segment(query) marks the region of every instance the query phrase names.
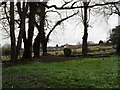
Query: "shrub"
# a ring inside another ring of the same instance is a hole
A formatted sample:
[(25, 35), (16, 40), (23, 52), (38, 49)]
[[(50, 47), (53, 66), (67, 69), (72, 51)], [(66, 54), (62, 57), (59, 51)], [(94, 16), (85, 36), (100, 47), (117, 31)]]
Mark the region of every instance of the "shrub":
[(4, 50), (3, 48), (2, 54), (5, 56), (9, 56), (11, 54), (11, 50), (9, 48), (5, 48)]
[(101, 39), (99, 42), (99, 46), (100, 45), (104, 43)]
[(72, 51), (71, 50), (70, 48), (65, 48), (64, 51), (64, 55), (68, 57), (71, 56)]

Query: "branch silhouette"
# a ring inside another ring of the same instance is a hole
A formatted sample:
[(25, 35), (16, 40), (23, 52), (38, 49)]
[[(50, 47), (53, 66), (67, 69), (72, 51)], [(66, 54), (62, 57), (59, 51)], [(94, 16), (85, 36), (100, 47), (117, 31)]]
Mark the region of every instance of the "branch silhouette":
[[(84, 8), (86, 6), (75, 6), (77, 7), (74, 6), (73, 8), (73, 5), (69, 7), (65, 7), (61, 6), (62, 7), (56, 7), (58, 6), (54, 5), (49, 6), (41, 2), (39, 3), (49, 9), (52, 8), (54, 8), (60, 10), (71, 9)], [(120, 1), (116, 1), (118, 2), (107, 2), (103, 4), (96, 4), (88, 6), (88, 8), (92, 8), (96, 6), (102, 6), (112, 4), (120, 4)]]
[(79, 13), (77, 12), (78, 13), (74, 13), (74, 14), (62, 19), (58, 21), (57, 22), (50, 31), (47, 36), (47, 40), (48, 40), (50, 35), (54, 29), (64, 21), (72, 17), (77, 14)]

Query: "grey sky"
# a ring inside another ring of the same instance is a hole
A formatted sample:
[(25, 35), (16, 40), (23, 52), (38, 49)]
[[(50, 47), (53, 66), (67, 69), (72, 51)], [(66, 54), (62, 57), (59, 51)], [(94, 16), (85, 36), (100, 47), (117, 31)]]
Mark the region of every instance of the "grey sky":
[[(49, 45), (53, 45), (55, 46), (56, 44), (60, 44), (60, 45), (68, 43), (69, 44), (76, 44), (77, 42), (81, 42), (82, 44), (83, 29), (84, 31), (83, 25), (84, 24), (80, 23), (80, 20), (78, 16), (77, 19), (73, 17), (73, 18), (70, 19), (64, 22), (64, 29), (63, 27), (55, 29), (55, 30), (52, 34), (50, 38), (51, 39), (51, 43), (50, 41)], [(92, 41), (96, 43), (100, 42), (99, 41), (99, 40), (103, 40), (104, 41), (108, 38), (109, 34), (109, 30), (110, 30), (116, 26), (118, 25), (118, 15), (112, 14), (114, 15), (110, 16), (110, 18), (106, 20), (106, 19), (103, 15), (97, 16), (99, 15), (91, 15), (89, 24), (93, 27), (91, 29), (89, 26), (88, 31), (88, 41)], [(53, 2), (53, 0), (51, 0), (52, 5), (53, 4), (57, 3), (58, 5), (59, 6), (60, 6), (62, 2), (60, 0), (56, 2)], [(71, 12), (70, 10), (69, 12)], [(55, 18), (54, 16), (53, 18)]]
[[(49, 45), (56, 45), (57, 43), (60, 44), (67, 44), (65, 43), (72, 44), (76, 44), (78, 42), (82, 42), (83, 30), (83, 26), (81, 25), (77, 25), (77, 28), (76, 26), (75, 28), (76, 24), (73, 22), (70, 23), (66, 22), (64, 24), (65, 27), (64, 30), (59, 30), (59, 28), (58, 28), (52, 33), (51, 38), (50, 36), (51, 42), (50, 41)], [(116, 26), (118, 25), (118, 17), (117, 15), (113, 15), (109, 18), (108, 22), (110, 23), (107, 23), (107, 22), (103, 20), (104, 21), (95, 21), (95, 22), (92, 26), (92, 28), (88, 28), (88, 41), (92, 41), (96, 43), (100, 42), (99, 41), (99, 40), (103, 40), (105, 41), (109, 35), (109, 30), (110, 30)], [(95, 19), (98, 19), (98, 17), (95, 17)], [(103, 18), (104, 20), (104, 17)]]

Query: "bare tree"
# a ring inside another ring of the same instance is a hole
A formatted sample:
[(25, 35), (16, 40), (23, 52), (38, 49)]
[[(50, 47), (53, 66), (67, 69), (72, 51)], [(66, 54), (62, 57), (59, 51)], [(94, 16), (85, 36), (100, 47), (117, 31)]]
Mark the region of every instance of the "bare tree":
[[(58, 10), (62, 10), (67, 9), (71, 10), (72, 9), (83, 8), (84, 12), (82, 13), (84, 14), (82, 18), (83, 18), (84, 32), (83, 38), (81, 39), (83, 39), (82, 46), (82, 54), (83, 56), (87, 56), (87, 49), (88, 45), (87, 45), (88, 31), (88, 25), (89, 27), (88, 22), (88, 15), (87, 17), (88, 13), (88, 9), (95, 7), (100, 7), (108, 5), (112, 5), (120, 3), (118, 2), (120, 1), (112, 2), (108, 2), (100, 3), (90, 4), (92, 5), (89, 4), (91, 0), (88, 2), (86, 1), (88, 0), (84, 1), (83, 0), (83, 5), (77, 6), (79, 5), (75, 6), (75, 5), (77, 2), (81, 2), (80, 1), (75, 1), (73, 0), (69, 1), (64, 3), (66, 4), (64, 4), (60, 7), (55, 6), (57, 5), (52, 5), (50, 6), (46, 5), (43, 3), (40, 4), (48, 8), (49, 9), (50, 8), (54, 8)], [(72, 6), (68, 6), (66, 5), (70, 3), (73, 2), (71, 5)]]
[(83, 19), (84, 29), (84, 34), (82, 40), (83, 38), (82, 47), (82, 54), (83, 56), (87, 56), (87, 52), (89, 51), (87, 51), (88, 45), (87, 45), (88, 31), (88, 21), (87, 23), (88, 19), (87, 20), (88, 15), (87, 17), (88, 12), (88, 8), (89, 2), (83, 2), (84, 7), (85, 5), (84, 10), (84, 15)]
[[(20, 28), (18, 38), (16, 50), (16, 54), (17, 58), (20, 52), (22, 42), (22, 38), (23, 38), (24, 42), (25, 42), (25, 39), (27, 39), (22, 37), (26, 37), (25, 33), (24, 35), (25, 29), (25, 24), (26, 16), (28, 8), (28, 3), (23, 2), (22, 7), (21, 9), (21, 3), (19, 2), (16, 4), (18, 12), (20, 18), (20, 22), (19, 26)], [(25, 47), (25, 43), (24, 44)]]
[(51, 34), (58, 25), (59, 25), (64, 21), (72, 17), (78, 13), (79, 12), (72, 14), (74, 15), (71, 15), (58, 21), (57, 22), (53, 27), (52, 29), (51, 27), (51, 29), (47, 35), (45, 35), (45, 29), (44, 31), (45, 21), (45, 8), (43, 5), (41, 8), (42, 16), (40, 13), (40, 25), (38, 25), (37, 21), (35, 24), (39, 32), (36, 38), (34, 43), (33, 48), (37, 50), (37, 51), (36, 53), (34, 49), (35, 55), (35, 57), (39, 56), (39, 52), (38, 54), (39, 50), (37, 49), (40, 49), (40, 41), (42, 44), (43, 55), (47, 55), (47, 44), (49, 40), (49, 38)]
[(29, 2), (30, 11), (29, 16), (29, 21), (28, 34), (28, 39), (26, 39), (24, 43), (25, 43), (24, 46), (25, 44), (25, 49), (23, 54), (23, 58), (26, 59), (31, 59), (32, 57), (32, 45), (33, 35), (34, 29), (35, 19), (36, 7), (36, 3), (35, 2), (33, 3), (34, 2)]
[(10, 2), (10, 31), (11, 45), (11, 61), (14, 62), (16, 61), (16, 42), (14, 28), (15, 30), (14, 25), (14, 2)]
[[(49, 40), (49, 38), (51, 34), (58, 25), (59, 25), (64, 21), (71, 17), (72, 17), (78, 13), (74, 13), (74, 14), (62, 19), (58, 21), (57, 22), (53, 27), (53, 29), (52, 27), (46, 36), (45, 32), (45, 28), (43, 28), (47, 25), (45, 24), (49, 25), (48, 24), (46, 17), (46, 13), (51, 12), (55, 12), (60, 15), (60, 13), (56, 11), (52, 10), (45, 11), (45, 6), (44, 6), (39, 3), (38, 6), (39, 4), (38, 8), (39, 12), (38, 10), (37, 15), (39, 13), (38, 17), (39, 16), (39, 19), (37, 18), (37, 22), (36, 20), (35, 25), (36, 26), (38, 30), (38, 34), (35, 39), (34, 41), (33, 48), (34, 53), (34, 57), (39, 57), (40, 53), (39, 55), (40, 49), (40, 42), (42, 45), (42, 49), (43, 55), (47, 55), (47, 44)], [(42, 2), (45, 4), (47, 4), (47, 2)], [(40, 20), (39, 22), (38, 20), (39, 20)]]

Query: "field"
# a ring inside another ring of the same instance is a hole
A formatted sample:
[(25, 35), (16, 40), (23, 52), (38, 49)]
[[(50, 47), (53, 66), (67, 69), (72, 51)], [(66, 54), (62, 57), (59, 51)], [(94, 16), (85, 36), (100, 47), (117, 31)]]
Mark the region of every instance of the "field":
[[(115, 51), (114, 47), (117, 47), (114, 45), (108, 45), (110, 46), (106, 45), (97, 45), (93, 46), (88, 46), (88, 55), (104, 55), (108, 54), (106, 55), (113, 54), (115, 53)], [(71, 47), (72, 52), (72, 56), (77, 56), (75, 55), (81, 56), (82, 54), (82, 48), (72, 49)], [(63, 56), (64, 55), (63, 50), (58, 50), (60, 51), (49, 51), (47, 52), (51, 55)], [(10, 55), (8, 56), (2, 56), (2, 60), (5, 61), (9, 61), (10, 59)], [(21, 58), (22, 57), (22, 53), (21, 53), (18, 58)], [(43, 54), (41, 53), (40, 53), (41, 55)]]
[(74, 60), (70, 61), (59, 62), (55, 63), (44, 63), (39, 60), (33, 61), (26, 64), (13, 66), (11, 67), (3, 68), (3, 88), (118, 88), (119, 84), (118, 76), (119, 78), (118, 69), (119, 57), (117, 56), (112, 56), (108, 58), (78, 58), (74, 57)]
[[(98, 54), (108, 54), (115, 53), (115, 49), (113, 49), (117, 46), (115, 45), (96, 45), (94, 46), (88, 46), (88, 53), (89, 55)], [(71, 47), (72, 51), (72, 55), (82, 55), (82, 48), (73, 49), (75, 48), (72, 49)], [(48, 51), (49, 54), (54, 55), (64, 55), (63, 51), (61, 50), (59, 51)]]

